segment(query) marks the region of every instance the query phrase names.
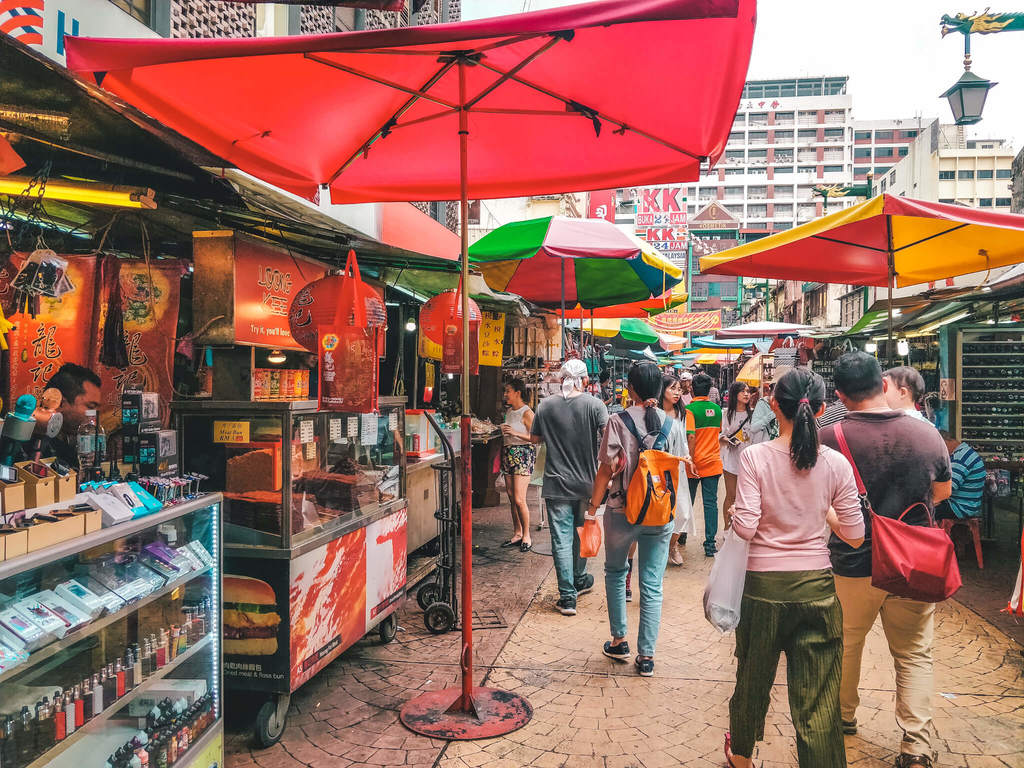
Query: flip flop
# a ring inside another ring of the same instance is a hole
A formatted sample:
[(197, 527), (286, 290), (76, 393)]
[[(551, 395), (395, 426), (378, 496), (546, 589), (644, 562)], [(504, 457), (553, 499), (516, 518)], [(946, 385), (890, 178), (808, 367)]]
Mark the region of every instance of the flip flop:
[[(731, 734), (727, 732), (725, 735), (724, 754), (729, 768), (736, 768), (735, 764), (732, 759), (733, 755), (731, 748)], [(757, 768), (751, 759), (751, 768)]]
[(523, 539), (515, 540), (511, 539), (506, 541), (499, 546), (502, 548), (507, 548), (521, 545)]
[(529, 552), (532, 548), (532, 543), (528, 544), (524, 542), (520, 541), (519, 546), (521, 553), (525, 553)]

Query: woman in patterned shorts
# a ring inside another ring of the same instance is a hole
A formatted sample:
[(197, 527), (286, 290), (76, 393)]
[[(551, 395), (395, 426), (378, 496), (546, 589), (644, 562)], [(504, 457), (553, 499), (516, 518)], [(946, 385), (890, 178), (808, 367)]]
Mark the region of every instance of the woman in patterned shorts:
[(524, 402), (526, 388), (522, 379), (514, 379), (505, 384), (503, 399), (508, 408), (503, 426), (502, 469), (506, 477), (506, 487), (509, 498), (514, 529), (513, 536), (500, 546), (507, 547), (517, 546), (524, 553), (531, 549), (530, 514), (527, 504), (527, 489), (535, 467), (537, 448), (529, 440), (535, 412)]

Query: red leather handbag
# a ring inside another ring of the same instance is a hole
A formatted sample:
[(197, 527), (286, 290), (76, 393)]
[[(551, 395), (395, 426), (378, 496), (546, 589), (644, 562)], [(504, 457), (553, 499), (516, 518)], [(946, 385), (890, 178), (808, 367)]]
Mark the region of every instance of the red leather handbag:
[[(940, 602), (952, 596), (960, 587), (962, 582), (952, 541), (946, 532), (935, 526), (931, 511), (922, 501), (912, 504), (896, 519), (879, 516), (870, 506), (865, 487), (845, 438), (841, 424), (836, 424), (835, 433), (840, 449), (851, 465), (862, 504), (871, 517), (872, 585), (897, 596), (925, 602)], [(904, 516), (917, 506), (925, 507), (930, 526), (911, 525), (902, 521)]]

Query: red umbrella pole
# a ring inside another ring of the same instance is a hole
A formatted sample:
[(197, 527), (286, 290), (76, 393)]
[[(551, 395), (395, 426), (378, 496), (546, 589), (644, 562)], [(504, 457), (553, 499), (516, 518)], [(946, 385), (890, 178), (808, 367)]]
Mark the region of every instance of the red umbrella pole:
[(459, 740), (487, 738), (507, 734), (524, 726), (532, 717), (532, 706), (520, 695), (488, 687), (473, 687), (472, 590), (472, 505), (470, 379), (470, 331), (468, 237), (468, 151), (469, 129), (465, 72), (466, 62), (461, 56), (458, 62), (459, 90), (460, 209), (462, 310), (461, 443), (461, 575), (462, 645), (460, 660), (462, 678), (460, 687), (427, 692), (406, 703), (400, 713), (401, 721), (413, 731), (436, 738)]

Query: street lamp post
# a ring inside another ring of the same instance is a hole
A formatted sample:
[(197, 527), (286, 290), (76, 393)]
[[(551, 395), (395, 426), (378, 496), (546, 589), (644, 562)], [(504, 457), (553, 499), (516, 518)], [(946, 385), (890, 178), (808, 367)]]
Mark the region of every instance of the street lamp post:
[(941, 95), (949, 101), (955, 124), (959, 126), (972, 125), (980, 122), (988, 91), (997, 84), (971, 72), (970, 34), (990, 34), (1007, 31), (1024, 31), (1024, 14), (998, 13), (990, 13), (987, 8), (984, 13), (978, 13), (971, 16), (960, 12), (954, 16), (944, 15), (940, 19), (942, 37), (954, 32), (962, 33), (964, 40), (964, 72), (958, 81)]

